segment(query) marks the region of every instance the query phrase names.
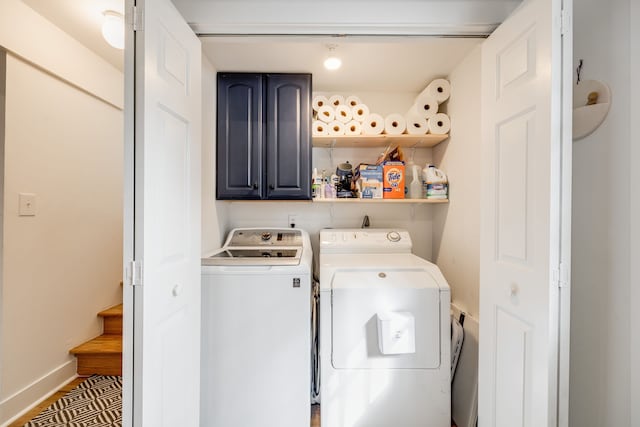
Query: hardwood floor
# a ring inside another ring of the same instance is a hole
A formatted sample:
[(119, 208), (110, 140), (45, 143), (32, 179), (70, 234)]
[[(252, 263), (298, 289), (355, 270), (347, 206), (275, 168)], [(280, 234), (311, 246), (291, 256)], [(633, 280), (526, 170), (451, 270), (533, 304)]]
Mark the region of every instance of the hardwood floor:
[(310, 427), (319, 427), (321, 426), (320, 421), (320, 406), (321, 405), (315, 404), (311, 406), (311, 420)]
[(22, 427), (29, 421), (49, 406), (54, 402), (62, 397), (86, 379), (85, 377), (78, 377), (65, 385), (49, 397), (37, 405), (24, 415), (12, 423), (7, 426), (9, 427)]

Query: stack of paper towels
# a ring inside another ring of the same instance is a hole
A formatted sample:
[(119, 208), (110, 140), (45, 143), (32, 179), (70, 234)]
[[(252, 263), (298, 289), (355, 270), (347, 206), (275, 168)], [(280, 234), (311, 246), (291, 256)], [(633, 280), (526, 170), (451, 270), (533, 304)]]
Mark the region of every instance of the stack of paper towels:
[(313, 136), (370, 135), (388, 134), (393, 135), (409, 134), (418, 135), (429, 133), (436, 134), (447, 134), (450, 130), (450, 120), (446, 114), (438, 112), (439, 106), (450, 97), (450, 83), (444, 79), (435, 79), (416, 98), (414, 103), (406, 114), (393, 113), (383, 117), (379, 114), (370, 112), (369, 108), (357, 96), (353, 95), (346, 97), (337, 94), (329, 97), (318, 95), (313, 97), (312, 105), (314, 113), (313, 130)]
[(325, 136), (358, 135), (362, 134), (363, 123), (370, 115), (369, 109), (357, 96), (353, 95), (346, 97), (339, 95), (334, 95), (328, 98), (322, 95), (318, 95), (313, 97), (312, 105), (315, 119), (312, 127), (314, 136)]

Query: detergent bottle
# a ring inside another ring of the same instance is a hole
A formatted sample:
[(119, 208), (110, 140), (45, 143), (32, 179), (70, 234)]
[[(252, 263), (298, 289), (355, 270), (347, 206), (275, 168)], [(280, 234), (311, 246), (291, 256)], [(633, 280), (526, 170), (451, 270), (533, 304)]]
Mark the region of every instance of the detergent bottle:
[(423, 169), (423, 185), (424, 197), (428, 199), (448, 199), (448, 183), (447, 176), (433, 165), (429, 164)]

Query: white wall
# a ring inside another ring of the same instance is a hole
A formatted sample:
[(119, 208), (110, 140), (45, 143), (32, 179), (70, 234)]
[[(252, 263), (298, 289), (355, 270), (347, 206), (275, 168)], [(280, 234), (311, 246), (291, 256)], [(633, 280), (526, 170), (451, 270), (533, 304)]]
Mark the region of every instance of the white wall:
[(206, 254), (220, 247), (225, 236), (226, 210), (224, 202), (217, 202), (215, 198), (216, 192), (216, 113), (216, 71), (207, 58), (203, 54), (202, 59), (202, 122), (203, 126), (202, 135), (202, 162), (201, 166), (202, 174), (202, 194), (201, 198), (202, 216), (202, 253)]
[(433, 254), (435, 263), (439, 266), (451, 286), (452, 302), (469, 314), (479, 320), (479, 274), (480, 198), (483, 190), (479, 185), (481, 166), (480, 161), (480, 82), (481, 47), (479, 46), (459, 64), (449, 76), (452, 88), (451, 100), (448, 104), (448, 112), (453, 122), (449, 139), (434, 148), (433, 158), (436, 165), (448, 175), (450, 194), (450, 203), (435, 212), (433, 223)]
[[(640, 248), (640, 203), (640, 152), (640, 120), (631, 120), (631, 154), (629, 158), (630, 176), (630, 196), (631, 204), (630, 215), (631, 223), (630, 242), (631, 246), (630, 257), (630, 290), (629, 309), (632, 314), (640, 305)], [(640, 28), (637, 24), (640, 20), (640, 2), (630, 2), (631, 10), (629, 15), (630, 35), (630, 57), (631, 61), (630, 76), (640, 76)], [(630, 402), (640, 402), (640, 366), (636, 363), (640, 358), (640, 333), (631, 333), (630, 376), (631, 385), (630, 396)], [(635, 118), (640, 117), (640, 83), (636, 77), (630, 80), (631, 85), (630, 96), (631, 104), (630, 117)], [(631, 426), (640, 425), (640, 406), (636, 404), (631, 404)], [(630, 318), (630, 323), (635, 321)]]
[[(70, 348), (101, 333), (101, 322), (96, 316), (98, 311), (121, 301), (122, 253), (122, 115), (123, 85), (121, 73), (18, 0), (3, 0), (0, 4), (0, 48), (7, 50), (6, 97), (6, 126), (4, 136), (3, 251), (2, 291), (0, 329), (0, 425), (13, 418), (75, 376), (75, 359), (68, 354)], [(36, 217), (17, 216), (18, 192), (36, 193)]]
[(613, 0), (609, 2), (594, 0), (575, 0), (574, 5), (574, 64), (579, 58), (584, 60), (582, 79), (600, 79), (610, 86), (612, 93), (612, 107), (603, 125), (591, 135), (574, 143), (573, 169), (572, 288), (570, 408), (570, 425), (583, 427), (639, 425), (640, 420), (630, 423), (630, 411), (637, 401), (631, 403), (629, 371), (631, 365), (629, 339), (631, 333), (630, 280), (629, 238), (630, 226), (629, 208), (630, 180), (630, 122), (629, 107), (630, 103), (629, 46), (630, 35), (629, 0)]
[[(4, 416), (11, 417), (48, 391), (47, 386), (55, 386), (75, 374), (75, 361), (68, 349), (102, 333), (102, 323), (96, 316), (98, 311), (121, 302), (122, 230), (122, 111), (77, 89), (9, 54), (7, 60), (3, 263), (2, 288), (2, 380), (0, 399)], [(18, 193), (36, 194), (36, 216), (18, 216)]]

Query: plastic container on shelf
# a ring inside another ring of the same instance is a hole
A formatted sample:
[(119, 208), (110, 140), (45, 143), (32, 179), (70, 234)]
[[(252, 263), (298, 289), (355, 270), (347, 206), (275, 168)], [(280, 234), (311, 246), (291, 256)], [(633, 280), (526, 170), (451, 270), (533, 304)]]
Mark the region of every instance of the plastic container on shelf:
[(420, 169), (418, 165), (412, 163), (411, 167), (412, 175), (411, 181), (409, 187), (409, 199), (418, 199), (423, 198), (423, 186), (420, 174)]
[(448, 199), (448, 180), (446, 174), (433, 165), (429, 164), (423, 169), (423, 192), (425, 198), (430, 199)]

